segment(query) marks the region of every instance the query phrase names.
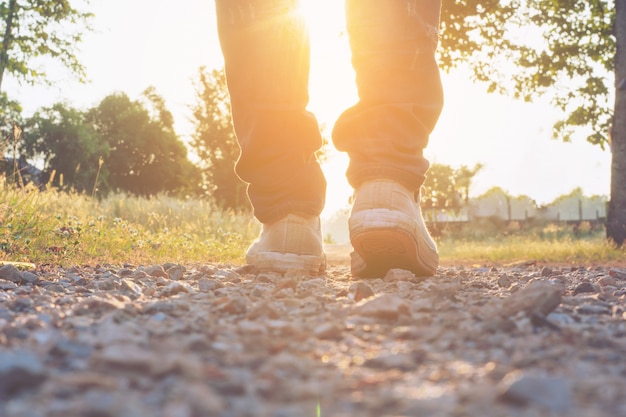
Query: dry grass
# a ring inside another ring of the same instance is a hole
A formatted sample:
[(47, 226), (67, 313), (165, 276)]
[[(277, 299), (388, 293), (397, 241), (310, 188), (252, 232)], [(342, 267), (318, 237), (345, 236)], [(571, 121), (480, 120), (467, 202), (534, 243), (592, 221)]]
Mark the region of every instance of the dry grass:
[[(243, 264), (245, 249), (258, 234), (259, 226), (249, 213), (237, 213), (220, 210), (210, 201), (195, 199), (182, 200), (164, 196), (140, 198), (117, 194), (100, 201), (89, 196), (48, 190), (41, 192), (33, 188), (20, 189), (0, 183), (0, 262), (26, 262), (68, 265), (104, 263), (123, 264), (140, 264), (174, 262), (186, 263), (205, 262)], [(584, 264), (618, 263), (626, 258), (624, 250), (613, 247), (605, 239), (603, 230), (593, 230), (583, 227), (574, 232), (571, 227), (550, 225), (532, 230), (507, 230), (502, 232), (460, 233), (439, 238), (438, 242), (442, 263), (449, 264), (488, 263), (493, 264), (505, 264), (528, 260), (559, 263)]]

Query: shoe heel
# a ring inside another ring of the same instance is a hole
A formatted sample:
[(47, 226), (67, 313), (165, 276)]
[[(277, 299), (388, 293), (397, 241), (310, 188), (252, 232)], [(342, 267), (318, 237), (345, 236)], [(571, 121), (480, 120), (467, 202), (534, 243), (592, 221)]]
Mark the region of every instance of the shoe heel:
[(419, 246), (410, 234), (397, 229), (391, 230), (380, 229), (366, 231), (355, 234), (351, 237), (353, 248), (365, 262), (366, 268), (358, 273), (359, 278), (382, 278), (391, 269), (403, 269), (408, 270), (419, 276), (430, 276), (434, 274), (437, 267), (438, 259), (429, 260), (421, 252)]

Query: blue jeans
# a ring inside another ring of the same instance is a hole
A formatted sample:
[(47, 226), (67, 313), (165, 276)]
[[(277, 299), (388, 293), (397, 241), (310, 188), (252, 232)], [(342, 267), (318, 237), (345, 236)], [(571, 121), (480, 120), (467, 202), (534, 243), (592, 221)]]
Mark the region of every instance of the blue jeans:
[[(324, 205), (326, 183), (315, 154), (322, 144), (317, 119), (307, 110), (309, 71), (309, 40), (304, 21), (295, 11), (297, 0), (216, 0), (219, 36), (224, 58), (234, 126), (242, 151), (235, 170), (242, 180), (249, 183), (248, 193), (256, 217), (263, 223), (269, 223), (292, 213), (307, 216), (318, 216)], [(442, 109), (443, 97), (438, 65), (435, 60), (441, 0), (346, 0), (347, 25), (360, 102), (340, 115), (333, 131), (333, 141), (338, 150), (347, 152), (350, 158), (347, 178), (355, 189), (366, 180), (387, 178), (397, 181), (412, 189), (419, 190), (429, 165), (422, 153)]]

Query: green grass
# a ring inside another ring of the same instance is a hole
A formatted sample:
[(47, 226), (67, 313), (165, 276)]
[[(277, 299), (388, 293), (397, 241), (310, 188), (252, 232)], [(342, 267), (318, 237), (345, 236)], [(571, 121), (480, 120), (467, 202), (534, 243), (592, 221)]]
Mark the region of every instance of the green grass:
[(198, 199), (180, 200), (165, 196), (150, 198), (139, 198), (122, 195), (113, 195), (101, 201), (82, 195), (49, 190), (42, 192), (29, 188), (23, 190), (0, 185), (0, 261), (66, 264), (194, 262), (226, 262), (243, 263), (243, 255), (246, 248), (258, 233), (259, 227), (250, 214), (227, 212), (219, 209), (210, 202)]
[(533, 261), (549, 263), (560, 263), (592, 265), (604, 263), (626, 263), (626, 251), (615, 246), (607, 241), (603, 227), (591, 230), (589, 224), (583, 223), (580, 228), (576, 229), (572, 226), (549, 224), (534, 227), (528, 230), (510, 230), (485, 234), (469, 233), (438, 239), (438, 245), (442, 262), (447, 264), (462, 263), (486, 263), (505, 264), (523, 261)]
[[(13, 262), (28, 262), (39, 264), (72, 265), (104, 263), (118, 264), (188, 263), (202, 262), (243, 264), (245, 251), (261, 228), (249, 213), (237, 213), (220, 210), (210, 201), (195, 199), (182, 200), (166, 196), (139, 198), (118, 194), (99, 201), (85, 195), (48, 190), (41, 192), (32, 188), (19, 189), (0, 183), (0, 263)], [(592, 230), (584, 225), (576, 231), (567, 226), (546, 225), (527, 230), (481, 230), (448, 232), (438, 239), (442, 264), (507, 264), (522, 261), (529, 261), (580, 264), (625, 263), (625, 251), (614, 247), (605, 240), (603, 228)]]

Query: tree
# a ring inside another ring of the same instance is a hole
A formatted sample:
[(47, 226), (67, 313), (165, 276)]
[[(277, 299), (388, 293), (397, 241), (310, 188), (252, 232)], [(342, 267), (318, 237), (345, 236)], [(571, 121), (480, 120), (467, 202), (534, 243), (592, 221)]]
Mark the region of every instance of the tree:
[(84, 12), (72, 6), (69, 0), (10, 0), (0, 2), (0, 27), (2, 38), (0, 46), (0, 91), (2, 91), (2, 84), (5, 72), (10, 73), (18, 79), (32, 83), (48, 79), (45, 70), (36, 66), (38, 59), (47, 57), (59, 61), (82, 80), (85, 74), (84, 68), (78, 60), (76, 55), (77, 47), (82, 40), (83, 31), (89, 30), (88, 22), (92, 17), (91, 13)]
[[(0, 171), (5, 174), (7, 178), (11, 177), (15, 180), (20, 179), (16, 177), (18, 170), (18, 146), (22, 131), (22, 107), (17, 101), (10, 100), (6, 94), (0, 92), (0, 156), (1, 166)], [(11, 156), (6, 161), (4, 158)]]
[(450, 166), (442, 164), (434, 163), (430, 167), (421, 191), (421, 196), (425, 203), (425, 207), (430, 208), (459, 210), (462, 206), (464, 201), (466, 205), (469, 201), (469, 191), (473, 177), (484, 167), (481, 163), (477, 164), (471, 169), (464, 165), (456, 169)]
[[(109, 150), (97, 132), (86, 122), (84, 113), (59, 102), (48, 108), (41, 109), (26, 121), (24, 128), (25, 132), (21, 147), (21, 155), (32, 160), (43, 160), (43, 171), (52, 178), (52, 184), (58, 187), (67, 186), (78, 191), (93, 191), (96, 186), (95, 181), (100, 169), (99, 160), (108, 157)], [(100, 174), (99, 179), (106, 182), (106, 171)]]
[(111, 189), (125, 191), (135, 194), (148, 196), (163, 192), (170, 192), (184, 195), (197, 192), (201, 180), (199, 170), (188, 160), (186, 147), (175, 133), (173, 126), (173, 117), (165, 107), (163, 99), (151, 88), (144, 93), (145, 104), (140, 101), (131, 101), (126, 94), (120, 93), (108, 95), (98, 106), (87, 112), (87, 119), (93, 126), (109, 149), (109, 154), (104, 163), (108, 170), (108, 185)]
[(9, 99), (6, 93), (0, 93), (0, 153), (0, 157), (4, 154), (6, 150), (10, 148), (16, 140), (16, 133), (21, 130), (22, 118), (22, 106), (17, 102)]
[(193, 109), (193, 120), (195, 127), (191, 145), (201, 160), (205, 180), (213, 197), (220, 206), (233, 209), (249, 209), (249, 202), (246, 195), (246, 186), (235, 173), (234, 167), (240, 153), (240, 149), (232, 126), (230, 104), (224, 70), (214, 70), (210, 72), (201, 67), (196, 85), (197, 101)]
[(616, 15), (615, 30), (617, 49), (615, 60), (615, 73), (616, 87), (614, 114), (611, 135), (612, 165), (610, 198), (607, 215), (607, 236), (621, 247), (626, 238), (626, 5), (623, 1), (617, 0), (616, 5), (617, 10)]
[(463, 165), (459, 168), (455, 170), (454, 175), (454, 181), (457, 191), (461, 193), (463, 197), (466, 204), (469, 202), (469, 192), (472, 180), (476, 174), (484, 168), (484, 164), (478, 163), (472, 168), (468, 168), (467, 166)]
[(430, 167), (422, 189), (422, 198), (425, 202), (425, 207), (438, 209), (453, 208), (457, 207), (458, 193), (454, 181), (454, 169), (447, 165), (434, 163)]
[[(620, 246), (626, 239), (626, 119), (624, 91), (626, 87), (626, 59), (623, 52), (626, 47), (626, 6), (623, 1), (610, 2), (606, 0), (463, 0), (443, 2), (442, 17), (441, 62), (445, 68), (451, 68), (461, 62), (467, 62), (472, 67), (475, 79), (488, 84), (488, 91), (506, 93), (527, 101), (546, 95), (565, 117), (554, 124), (554, 137), (569, 141), (576, 132), (584, 132), (589, 142), (604, 147), (612, 136), (612, 182), (607, 227), (607, 237)], [(613, 85), (611, 73), (616, 77)], [(612, 106), (611, 98), (614, 94), (615, 100)]]

